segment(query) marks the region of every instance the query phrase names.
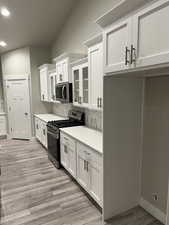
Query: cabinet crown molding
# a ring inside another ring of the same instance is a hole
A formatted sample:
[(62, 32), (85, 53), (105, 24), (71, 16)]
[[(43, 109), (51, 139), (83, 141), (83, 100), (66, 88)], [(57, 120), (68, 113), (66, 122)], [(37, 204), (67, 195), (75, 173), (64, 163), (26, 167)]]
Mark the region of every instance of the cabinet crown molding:
[(51, 70), (55, 68), (55, 64), (44, 64), (38, 67), (40, 70), (46, 68), (49, 70)]
[(52, 60), (56, 63), (64, 59), (69, 58), (70, 60), (70, 62), (72, 62), (80, 58), (82, 58), (86, 56), (85, 54), (81, 53), (64, 53), (62, 54)]
[(72, 67), (80, 65), (88, 62), (88, 57), (84, 57), (86, 58), (83, 58), (79, 60), (77, 60), (70, 64), (71, 66)]
[(103, 36), (101, 32), (100, 34), (98, 34), (92, 37), (83, 43), (83, 44), (89, 48), (90, 47), (103, 41)]
[(135, 11), (139, 9), (145, 5), (148, 5), (150, 3), (158, 1), (159, 0), (133, 0), (135, 1), (129, 0), (121, 0), (120, 2), (116, 4), (113, 8), (104, 14), (95, 21), (100, 27), (104, 28), (110, 25), (118, 20)]

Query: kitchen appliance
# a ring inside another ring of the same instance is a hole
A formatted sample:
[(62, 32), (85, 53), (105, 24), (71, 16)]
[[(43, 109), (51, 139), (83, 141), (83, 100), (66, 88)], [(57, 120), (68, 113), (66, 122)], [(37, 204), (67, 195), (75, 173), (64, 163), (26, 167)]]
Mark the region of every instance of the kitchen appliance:
[(60, 132), (59, 128), (69, 127), (76, 126), (81, 126), (85, 124), (85, 117), (84, 113), (74, 110), (70, 110), (69, 113), (69, 117), (67, 120), (51, 121), (47, 123), (47, 131), (48, 149), (48, 156), (51, 161), (55, 166), (55, 167), (59, 169), (61, 167), (60, 152)]
[(72, 101), (72, 83), (67, 82), (63, 82), (65, 83), (56, 84), (56, 92), (55, 90), (56, 96), (56, 100), (61, 102), (64, 103), (71, 103)]

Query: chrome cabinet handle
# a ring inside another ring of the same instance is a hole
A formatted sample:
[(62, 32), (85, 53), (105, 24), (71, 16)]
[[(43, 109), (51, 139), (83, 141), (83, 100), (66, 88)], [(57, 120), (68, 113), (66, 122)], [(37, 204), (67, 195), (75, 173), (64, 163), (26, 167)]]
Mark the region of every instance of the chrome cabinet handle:
[(80, 104), (82, 104), (82, 97), (80, 97)]
[(86, 170), (86, 161), (84, 159), (84, 170)]
[(63, 81), (62, 76), (62, 74), (60, 74), (59, 77), (60, 77), (60, 81)]
[(97, 106), (99, 109), (99, 101), (100, 101), (98, 96), (97, 101)]
[(86, 170), (88, 173), (89, 169), (89, 163), (90, 162), (86, 161)]
[(100, 98), (100, 108), (102, 108), (102, 98)]
[(136, 62), (136, 47), (135, 49), (133, 45), (131, 45), (131, 49), (130, 60), (131, 65), (132, 64)]
[(45, 129), (43, 129), (43, 130), (43, 134), (45, 137), (46, 133)]
[(67, 146), (64, 146), (64, 152), (67, 154), (68, 153)]
[(130, 54), (130, 51), (126, 45), (125, 50), (125, 64), (126, 66), (131, 63), (130, 62), (128, 59), (128, 54)]

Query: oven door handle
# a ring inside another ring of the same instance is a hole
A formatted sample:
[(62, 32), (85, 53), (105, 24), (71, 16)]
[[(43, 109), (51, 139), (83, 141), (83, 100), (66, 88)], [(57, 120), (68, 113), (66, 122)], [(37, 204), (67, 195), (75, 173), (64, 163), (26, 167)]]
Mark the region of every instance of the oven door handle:
[(48, 134), (55, 138), (55, 139), (59, 139), (59, 136), (58, 135), (53, 133), (49, 131), (47, 131), (47, 135)]

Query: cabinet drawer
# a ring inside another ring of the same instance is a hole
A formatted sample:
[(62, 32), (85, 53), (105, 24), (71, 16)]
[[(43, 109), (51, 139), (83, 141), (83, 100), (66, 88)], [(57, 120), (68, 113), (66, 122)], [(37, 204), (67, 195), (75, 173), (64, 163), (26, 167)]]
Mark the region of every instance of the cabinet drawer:
[(80, 153), (82, 158), (86, 160), (94, 166), (97, 166), (98, 164), (102, 166), (102, 156), (98, 153), (92, 149), (88, 147), (83, 144), (78, 142), (77, 144), (77, 148), (79, 155)]
[(67, 146), (68, 147), (72, 149), (75, 149), (75, 144), (76, 146), (75, 141), (75, 140), (66, 135), (62, 133), (61, 134), (61, 139), (60, 139), (62, 144)]

